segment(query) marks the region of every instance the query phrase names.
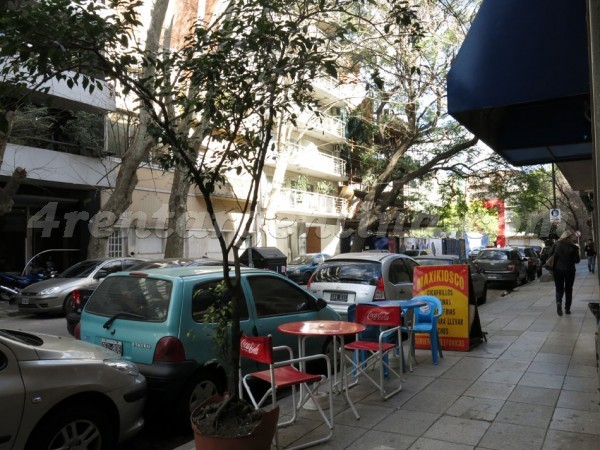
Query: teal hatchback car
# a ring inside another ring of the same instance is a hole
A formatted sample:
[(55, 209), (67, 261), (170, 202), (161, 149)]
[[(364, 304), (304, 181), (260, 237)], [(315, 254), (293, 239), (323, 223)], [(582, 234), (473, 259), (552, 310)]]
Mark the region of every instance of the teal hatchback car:
[[(205, 321), (207, 309), (222, 298), (217, 288), (222, 280), (222, 267), (202, 267), (155, 269), (139, 272), (121, 272), (108, 276), (92, 294), (82, 312), (79, 332), (81, 339), (110, 349), (137, 365), (148, 382), (148, 406), (171, 412), (177, 424), (188, 424), (190, 411), (205, 398), (216, 392), (222, 393), (227, 384), (224, 362), (213, 339), (214, 325)], [(273, 345), (290, 345), (297, 355), (297, 337), (280, 333), (276, 328), (282, 323), (309, 320), (339, 320), (340, 316), (322, 301), (283, 276), (271, 271), (256, 269), (242, 269), (242, 282), (245, 304), (242, 310), (241, 329), (248, 335), (273, 335)], [(332, 346), (330, 341), (315, 338), (307, 340), (307, 354), (331, 353)]]

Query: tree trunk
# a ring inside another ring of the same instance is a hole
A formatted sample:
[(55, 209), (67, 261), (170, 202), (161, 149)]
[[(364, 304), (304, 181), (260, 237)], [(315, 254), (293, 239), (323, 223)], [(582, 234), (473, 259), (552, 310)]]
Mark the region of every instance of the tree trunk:
[[(26, 178), (27, 174), (25, 169), (18, 167), (13, 171), (12, 176), (4, 187), (0, 189), (0, 216), (4, 215), (11, 212), (14, 203), (13, 198), (21, 184), (22, 180)], [(5, 122), (5, 132), (0, 131), (0, 168), (2, 168), (4, 156), (12, 128), (14, 121), (15, 111), (5, 111), (3, 115), (2, 122)]]
[[(140, 113), (138, 130), (130, 146), (123, 156), (117, 177), (115, 186), (108, 200), (95, 217), (88, 246), (87, 258), (101, 258), (106, 256), (107, 242), (114, 229), (116, 222), (132, 202), (132, 195), (138, 180), (136, 172), (141, 162), (145, 159), (155, 142), (148, 132), (148, 127), (150, 120), (148, 113), (142, 109)], [(170, 0), (157, 0), (153, 9), (151, 23), (147, 31), (146, 44), (146, 50), (153, 52), (158, 51), (162, 27)], [(148, 68), (143, 78), (151, 77), (154, 72), (154, 68)], [(97, 224), (102, 224), (100, 228)]]
[(178, 258), (184, 256), (184, 247), (187, 217), (187, 199), (190, 187), (190, 179), (184, 175), (184, 168), (178, 166), (175, 170), (173, 180), (169, 201), (169, 212), (174, 214), (168, 216), (167, 227), (169, 234), (166, 241), (164, 256), (166, 258)]

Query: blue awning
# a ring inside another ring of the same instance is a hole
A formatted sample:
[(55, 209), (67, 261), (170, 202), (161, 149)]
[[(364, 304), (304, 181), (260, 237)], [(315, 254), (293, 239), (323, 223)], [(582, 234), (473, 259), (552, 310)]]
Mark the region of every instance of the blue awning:
[(467, 36), (449, 72), (447, 85), (449, 113), (470, 131), (512, 164), (523, 165), (591, 159), (592, 151), (590, 109), (590, 85), (588, 55), (588, 43), (585, 0), (484, 0)]

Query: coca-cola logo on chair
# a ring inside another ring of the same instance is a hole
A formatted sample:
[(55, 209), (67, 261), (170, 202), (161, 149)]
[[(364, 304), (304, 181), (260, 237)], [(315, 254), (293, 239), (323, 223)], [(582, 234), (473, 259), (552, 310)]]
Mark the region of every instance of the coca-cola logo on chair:
[(261, 345), (243, 338), (240, 342), (241, 348), (245, 353), (252, 355), (259, 355), (261, 348), (260, 350)]

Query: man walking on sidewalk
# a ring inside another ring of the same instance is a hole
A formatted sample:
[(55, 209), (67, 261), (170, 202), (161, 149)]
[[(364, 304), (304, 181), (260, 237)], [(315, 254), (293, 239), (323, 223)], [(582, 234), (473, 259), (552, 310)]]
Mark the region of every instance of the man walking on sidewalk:
[(565, 310), (566, 314), (570, 314), (572, 299), (573, 286), (575, 278), (575, 264), (580, 263), (579, 249), (574, 242), (575, 236), (572, 231), (565, 231), (551, 249), (549, 259), (553, 257), (552, 269), (553, 273), (556, 291), (557, 315), (563, 316), (562, 305), (562, 297), (565, 296)]
[(595, 271), (596, 256), (596, 252), (594, 244), (592, 239), (589, 239), (586, 243), (585, 248), (584, 246), (584, 251), (586, 255), (588, 263), (588, 268), (591, 273), (594, 273)]

